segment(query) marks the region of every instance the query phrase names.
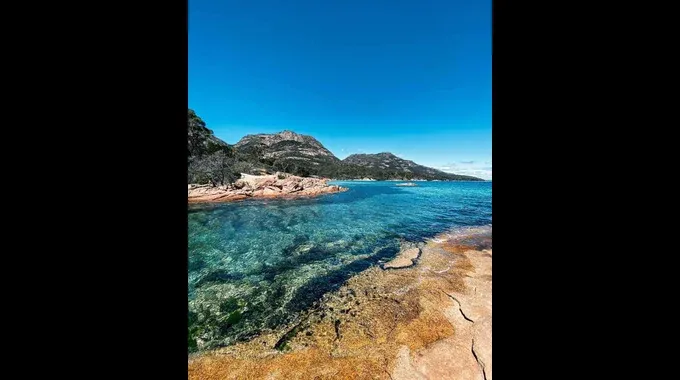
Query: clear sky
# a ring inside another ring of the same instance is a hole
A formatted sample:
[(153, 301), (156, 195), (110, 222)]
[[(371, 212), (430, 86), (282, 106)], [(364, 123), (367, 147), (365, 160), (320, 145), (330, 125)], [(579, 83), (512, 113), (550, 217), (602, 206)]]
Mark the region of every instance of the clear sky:
[(285, 129), (314, 136), (340, 159), (354, 153), (376, 153), (388, 151), (420, 164), (459, 174), (469, 174), (491, 179), (491, 106), (492, 12), (490, 0), (189, 0), (189, 105), (221, 139), (233, 144), (246, 134), (278, 132)]

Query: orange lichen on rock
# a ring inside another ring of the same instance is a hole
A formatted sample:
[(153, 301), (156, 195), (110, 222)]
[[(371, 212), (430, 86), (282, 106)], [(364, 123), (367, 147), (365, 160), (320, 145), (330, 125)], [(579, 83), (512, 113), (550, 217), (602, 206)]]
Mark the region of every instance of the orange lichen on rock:
[[(477, 260), (490, 260), (489, 253), (445, 243), (429, 242), (423, 249), (416, 265), (405, 268), (385, 270), (373, 267), (351, 278), (337, 291), (323, 296), (319, 307), (308, 312), (283, 345), (280, 340), (293, 326), (279, 333), (263, 336), (219, 350), (190, 357), (188, 367), (190, 379), (382, 379), (413, 378), (448, 378), (452, 379), (475, 378), (483, 373), (467, 346), (474, 333), (471, 329), (474, 323), (463, 318), (464, 309), (475, 294), (466, 281), (475, 274)], [(458, 367), (452, 367), (447, 364), (437, 367), (437, 360), (454, 361)], [(273, 349), (278, 340), (281, 351)], [(488, 293), (490, 304), (490, 287)]]

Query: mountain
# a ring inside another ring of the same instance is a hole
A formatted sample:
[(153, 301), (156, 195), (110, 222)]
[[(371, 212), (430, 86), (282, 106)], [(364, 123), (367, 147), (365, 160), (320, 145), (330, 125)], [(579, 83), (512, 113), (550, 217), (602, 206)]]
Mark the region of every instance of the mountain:
[(314, 137), (300, 134), (290, 131), (283, 131), (278, 133), (270, 134), (247, 135), (234, 145), (239, 154), (256, 159), (260, 162), (278, 170), (301, 175), (318, 174), (321, 168), (337, 164), (340, 160), (336, 157)]
[(248, 135), (242, 138), (239, 142), (235, 144), (235, 148), (240, 152), (257, 155), (259, 159), (273, 163), (278, 160), (284, 160), (297, 161), (301, 164), (315, 165), (319, 165), (323, 163), (338, 162), (339, 160), (317, 140), (311, 136), (303, 135), (287, 130), (274, 134), (264, 134)]
[[(347, 164), (356, 165), (380, 173), (388, 173), (390, 178), (411, 179), (428, 179), (451, 180), (482, 180), (475, 177), (448, 173), (438, 170), (417, 164), (413, 161), (402, 159), (389, 152), (384, 152), (375, 154), (353, 154), (345, 158), (342, 162)], [(379, 178), (382, 175), (378, 174)]]
[(240, 153), (275, 169), (300, 175), (316, 175), (340, 179), (354, 179), (363, 178), (386, 179), (481, 180), (475, 177), (451, 174), (417, 164), (412, 161), (402, 159), (388, 152), (373, 154), (357, 154), (351, 155), (341, 161), (312, 136), (298, 134), (288, 130), (273, 134), (265, 134), (247, 135), (234, 145), (235, 149)]
[(428, 172), (432, 174), (436, 174), (436, 170), (416, 164), (412, 161), (402, 159), (389, 152), (381, 152), (383, 153), (371, 154), (353, 154), (345, 158), (342, 162), (373, 168), (394, 171), (399, 171), (412, 172), (416, 171), (423, 172)]
[(302, 176), (319, 176), (337, 179), (355, 179), (370, 178), (378, 180), (396, 179), (403, 180), (419, 179), (432, 180), (482, 180), (474, 177), (451, 174), (417, 164), (412, 161), (402, 159), (388, 152), (373, 154), (353, 154), (341, 161), (312, 136), (304, 135), (288, 130), (272, 134), (259, 134), (247, 135), (235, 144), (231, 145), (216, 137), (203, 121), (193, 110), (188, 109), (188, 171), (189, 183), (204, 183), (208, 181), (220, 184), (230, 182), (239, 176), (239, 173), (260, 174), (280, 171)]

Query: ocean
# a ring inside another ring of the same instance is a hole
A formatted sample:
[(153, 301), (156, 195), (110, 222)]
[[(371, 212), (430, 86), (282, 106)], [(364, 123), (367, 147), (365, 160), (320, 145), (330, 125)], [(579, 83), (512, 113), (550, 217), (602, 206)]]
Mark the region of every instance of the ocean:
[(188, 211), (188, 319), (189, 351), (205, 350), (229, 345), (294, 322), (301, 312), (310, 307), (325, 293), (337, 289), (352, 275), (391, 259), (398, 253), (401, 241), (419, 242), (450, 229), (490, 225), (492, 221), (492, 182), (417, 182), (417, 187), (399, 187), (395, 181), (334, 181), (330, 183), (350, 188), (345, 192), (295, 200), (257, 199), (234, 203), (190, 205)]

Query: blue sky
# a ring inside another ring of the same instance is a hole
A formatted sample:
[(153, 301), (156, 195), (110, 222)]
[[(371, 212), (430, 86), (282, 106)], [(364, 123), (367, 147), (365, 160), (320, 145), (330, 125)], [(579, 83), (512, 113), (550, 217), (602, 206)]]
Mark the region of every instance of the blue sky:
[(491, 0), (361, 0), (245, 0), (241, 1), (189, 0), (189, 105), (221, 139), (233, 144), (246, 134), (279, 132), (285, 129), (314, 136), (340, 159), (354, 153), (376, 153), (388, 151), (417, 163), (455, 173), (491, 178), (491, 55), (492, 49)]

